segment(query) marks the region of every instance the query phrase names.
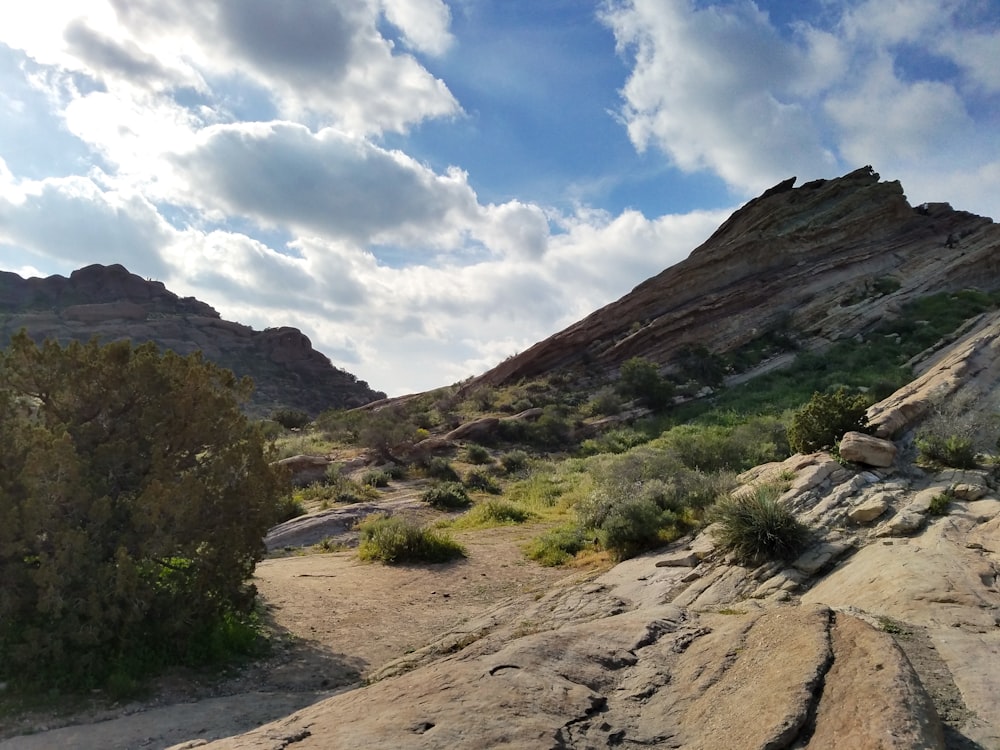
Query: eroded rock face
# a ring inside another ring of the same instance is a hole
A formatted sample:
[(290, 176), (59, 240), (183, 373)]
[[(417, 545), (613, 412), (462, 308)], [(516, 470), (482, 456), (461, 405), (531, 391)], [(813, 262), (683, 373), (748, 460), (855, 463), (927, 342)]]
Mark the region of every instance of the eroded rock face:
[(352, 408), (385, 397), (349, 373), (334, 367), (327, 357), (313, 349), (310, 340), (297, 329), (285, 327), (256, 331), (249, 327), (221, 319), (217, 310), (193, 298), (180, 298), (155, 281), (142, 279), (119, 265), (93, 265), (73, 272), (69, 278), (58, 276), (24, 279), (14, 273), (0, 272), (0, 347), (23, 326), (36, 341), (51, 337), (65, 344), (72, 340), (86, 341), (95, 335), (102, 341), (129, 339), (137, 344), (148, 341), (185, 355), (200, 350), (207, 359), (234, 371), (239, 376), (250, 376), (256, 383), (249, 410), (263, 416), (278, 408), (300, 409), (314, 415), (329, 408)]
[[(785, 323), (800, 334), (806, 347), (856, 335), (891, 314), (909, 299), (933, 291), (959, 290), (967, 286), (995, 288), (1000, 279), (1000, 228), (989, 219), (954, 210), (945, 203), (911, 208), (898, 182), (880, 182), (877, 174), (869, 166), (837, 179), (815, 181), (793, 189), (789, 180), (746, 204), (685, 260), (637, 286), (632, 292), (492, 369), (468, 385), (501, 384), (538, 376), (585, 362), (588, 369), (613, 374), (631, 357), (642, 356), (668, 368), (680, 350), (689, 345), (702, 346), (717, 354), (728, 352)], [(893, 291), (878, 282), (889, 277), (901, 285)]]

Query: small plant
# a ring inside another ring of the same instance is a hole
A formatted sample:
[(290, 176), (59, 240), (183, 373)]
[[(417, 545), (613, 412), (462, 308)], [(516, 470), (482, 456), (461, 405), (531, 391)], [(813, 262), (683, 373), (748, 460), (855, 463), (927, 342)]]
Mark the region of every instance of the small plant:
[(943, 516), (948, 514), (953, 497), (949, 492), (942, 492), (931, 499), (928, 509), (928, 513), (933, 516)]
[(301, 500), (294, 494), (289, 494), (280, 498), (277, 502), (276, 523), (281, 523), (306, 514), (307, 510)]
[(918, 459), (921, 463), (941, 465), (954, 468), (965, 469), (977, 467), (976, 455), (972, 439), (955, 435), (943, 436), (929, 432), (924, 432), (915, 440), (919, 453)]
[(388, 486), (392, 477), (389, 472), (382, 470), (368, 471), (362, 479), (362, 484), (376, 488)]
[(464, 548), (449, 537), (441, 535), (429, 529), (425, 529), (396, 517), (376, 514), (359, 523), (360, 540), (358, 552), (359, 558), (366, 561), (376, 561), (388, 564), (411, 562), (445, 562), (465, 555)]
[(911, 631), (904, 627), (902, 623), (886, 616), (878, 616), (878, 621), (879, 627), (882, 631), (895, 636), (904, 637), (912, 635)]
[(469, 472), (466, 476), (463, 482), (466, 488), (476, 491), (481, 491), (493, 494), (499, 494), (503, 491), (495, 479), (483, 470), (476, 469)]
[(796, 519), (794, 513), (779, 502), (779, 488), (766, 485), (755, 489), (752, 493), (720, 502), (716, 507), (714, 515), (720, 526), (719, 540), (723, 546), (730, 549), (744, 562), (754, 563), (766, 560), (786, 560), (801, 551), (808, 539), (808, 529)]
[(588, 544), (580, 527), (576, 525), (569, 525), (556, 528), (546, 532), (532, 541), (526, 549), (526, 555), (531, 559), (543, 565), (552, 567), (564, 564), (569, 561)]
[(483, 446), (476, 444), (470, 444), (466, 449), (466, 459), (469, 463), (477, 465), (483, 465), (492, 463), (493, 459), (489, 451)]
[(433, 478), (448, 481), (458, 481), (459, 477), (457, 473), (447, 458), (436, 456), (438, 457), (431, 457), (424, 465), (424, 470), (427, 476)]
[(469, 506), (471, 501), (464, 486), (457, 482), (444, 482), (429, 489), (422, 494), (421, 499), (433, 507), (444, 510), (461, 509)]
[(792, 451), (806, 453), (832, 447), (838, 442), (845, 432), (852, 431), (867, 432), (869, 428), (867, 418), (865, 413), (869, 405), (868, 397), (863, 394), (851, 394), (843, 387), (832, 393), (814, 393), (809, 402), (794, 414), (791, 425), (788, 430), (788, 441)]
[(472, 527), (485, 527), (523, 523), (531, 518), (533, 514), (507, 501), (495, 498), (491, 498), (476, 505), (466, 516), (464, 525)]
[(515, 474), (524, 470), (528, 467), (529, 461), (529, 456), (524, 450), (514, 450), (504, 454), (500, 458), (501, 465), (507, 474)]

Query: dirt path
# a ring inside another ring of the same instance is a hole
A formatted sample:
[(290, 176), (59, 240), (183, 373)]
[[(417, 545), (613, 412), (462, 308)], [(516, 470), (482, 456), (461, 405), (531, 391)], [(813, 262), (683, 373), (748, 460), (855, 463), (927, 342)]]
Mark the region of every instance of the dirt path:
[(447, 564), (392, 567), (358, 562), (354, 551), (292, 556), (266, 560), (259, 564), (255, 581), (277, 637), (273, 655), (228, 679), (207, 684), (183, 675), (161, 681), (154, 696), (145, 701), (84, 712), (58, 719), (48, 716), (21, 716), (0, 726), (0, 750), (162, 749), (186, 740), (219, 738), (236, 734), (285, 715), (337, 692), (357, 686), (370, 671), (433, 640), (452, 626), (509, 597), (535, 594), (568, 577), (566, 571), (541, 567), (525, 559), (519, 547), (539, 529), (524, 525), (456, 534), (469, 551), (466, 559)]

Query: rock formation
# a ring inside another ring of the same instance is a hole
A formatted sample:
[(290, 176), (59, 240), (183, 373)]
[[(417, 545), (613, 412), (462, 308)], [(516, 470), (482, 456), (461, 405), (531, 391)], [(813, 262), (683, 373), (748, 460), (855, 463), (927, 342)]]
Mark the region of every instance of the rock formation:
[(129, 339), (137, 344), (148, 341), (183, 355), (202, 350), (205, 358), (255, 381), (255, 391), (248, 408), (259, 416), (280, 408), (300, 409), (314, 415), (328, 408), (351, 408), (385, 397), (347, 372), (334, 367), (327, 357), (313, 349), (310, 340), (296, 328), (282, 327), (258, 331), (241, 324), (223, 320), (212, 307), (191, 297), (181, 298), (166, 289), (162, 283), (140, 278), (119, 265), (92, 265), (73, 272), (69, 278), (57, 276), (24, 279), (14, 273), (0, 272), (0, 347), (22, 327), (37, 341), (50, 337), (64, 343), (73, 340), (85, 341), (96, 335), (102, 341)]
[(469, 389), (483, 383), (500, 385), (581, 365), (600, 374), (615, 373), (624, 361), (638, 355), (669, 369), (685, 346), (700, 346), (715, 354), (727, 353), (770, 332), (790, 333), (806, 348), (820, 347), (834, 339), (856, 336), (896, 311), (915, 296), (973, 286), (992, 290), (1000, 285), (1000, 228), (989, 219), (958, 211), (943, 202), (910, 207), (898, 182), (879, 182), (879, 175), (867, 167), (833, 180), (817, 180), (793, 189), (794, 177), (744, 205), (686, 259), (636, 287), (632, 292), (469, 382)]

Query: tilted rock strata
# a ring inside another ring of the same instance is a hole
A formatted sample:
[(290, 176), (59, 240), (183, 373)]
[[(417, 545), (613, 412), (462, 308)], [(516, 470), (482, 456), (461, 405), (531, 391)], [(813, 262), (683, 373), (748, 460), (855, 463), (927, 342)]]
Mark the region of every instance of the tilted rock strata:
[(252, 411), (264, 415), (277, 408), (299, 409), (314, 415), (329, 408), (351, 408), (385, 397), (349, 373), (333, 366), (328, 358), (312, 348), (310, 340), (296, 328), (282, 327), (257, 331), (245, 325), (224, 320), (212, 307), (191, 297), (180, 298), (155, 281), (142, 279), (119, 265), (105, 266), (93, 265), (73, 272), (69, 278), (57, 276), (23, 279), (14, 273), (0, 272), (0, 347), (22, 327), (37, 341), (50, 338), (66, 343), (72, 340), (86, 341), (95, 336), (105, 342), (129, 338), (136, 344), (148, 341), (183, 355), (201, 350), (206, 359), (255, 380), (255, 389), (250, 406)]
[[(799, 333), (807, 348), (860, 333), (895, 313), (905, 301), (933, 292), (1000, 285), (1000, 228), (989, 219), (954, 210), (945, 203), (910, 207), (898, 182), (884, 182), (868, 167), (834, 180), (817, 180), (794, 189), (789, 180), (746, 204), (685, 260), (637, 286), (632, 292), (474, 379), (469, 385), (510, 383), (585, 363), (588, 369), (613, 373), (630, 357), (643, 356), (666, 367), (684, 345), (702, 346), (716, 354), (734, 350), (767, 331), (787, 325)], [(887, 294), (875, 282), (890, 276), (901, 286)]]

